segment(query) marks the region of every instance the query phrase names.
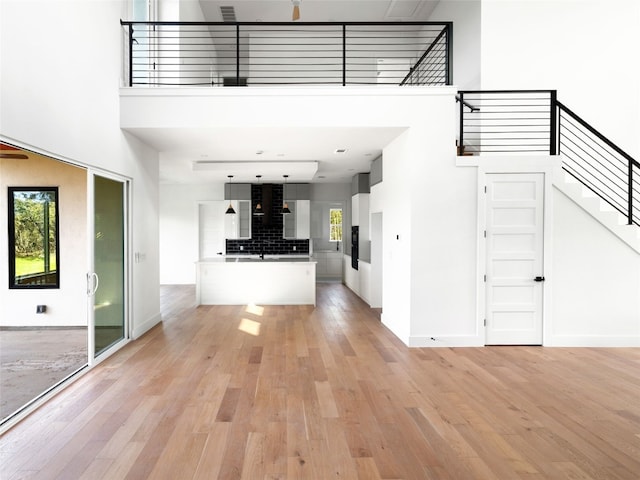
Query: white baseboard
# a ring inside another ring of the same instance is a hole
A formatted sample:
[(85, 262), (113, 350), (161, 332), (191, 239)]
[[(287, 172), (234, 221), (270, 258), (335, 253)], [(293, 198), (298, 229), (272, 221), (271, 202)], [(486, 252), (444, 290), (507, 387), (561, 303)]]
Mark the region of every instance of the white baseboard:
[(135, 326), (132, 332), (132, 339), (136, 339), (140, 337), (145, 333), (156, 325), (161, 322), (161, 315), (162, 314), (158, 313), (140, 325), (139, 326)]
[(410, 336), (408, 347), (481, 347), (485, 345), (485, 341), (484, 337), (478, 336), (436, 336), (432, 337), (420, 336)]
[(556, 335), (551, 337), (550, 344), (545, 346), (556, 347), (636, 347), (640, 347), (640, 335), (636, 336), (618, 336), (596, 335)]

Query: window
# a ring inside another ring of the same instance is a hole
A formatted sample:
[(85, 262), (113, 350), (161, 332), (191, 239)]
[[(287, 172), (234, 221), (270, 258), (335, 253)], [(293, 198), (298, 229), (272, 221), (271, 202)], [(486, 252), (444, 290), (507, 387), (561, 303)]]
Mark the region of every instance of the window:
[(342, 209), (338, 208), (330, 208), (330, 231), (329, 240), (332, 242), (338, 242), (342, 241)]
[(59, 253), (58, 230), (58, 187), (9, 187), (8, 191), (9, 223), (8, 227), (9, 239), (9, 288), (59, 288)]

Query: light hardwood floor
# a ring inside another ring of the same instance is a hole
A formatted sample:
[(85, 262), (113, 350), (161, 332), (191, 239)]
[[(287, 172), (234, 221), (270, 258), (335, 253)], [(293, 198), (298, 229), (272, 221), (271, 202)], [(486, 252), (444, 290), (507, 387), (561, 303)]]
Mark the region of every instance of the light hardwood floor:
[(340, 284), (318, 284), (318, 307), (193, 307), (193, 287), (162, 287), (163, 323), (94, 369), (0, 438), (2, 480), (25, 479), (259, 479), (501, 479), (593, 479), (640, 479), (640, 349), (581, 349), (521, 347), (408, 349), (381, 325), (377, 314)]

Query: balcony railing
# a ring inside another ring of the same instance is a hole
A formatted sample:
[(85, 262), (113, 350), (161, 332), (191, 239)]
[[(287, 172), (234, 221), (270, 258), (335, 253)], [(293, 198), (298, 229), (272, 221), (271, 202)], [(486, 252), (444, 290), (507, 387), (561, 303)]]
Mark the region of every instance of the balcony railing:
[(561, 155), (563, 169), (625, 217), (629, 225), (640, 225), (640, 163), (613, 143), (583, 119), (557, 100), (555, 90), (498, 90), (492, 91), (458, 91), (460, 128), (458, 141), (460, 154), (538, 154)]
[(260, 22), (121, 22), (125, 32), (125, 77), (129, 86), (247, 86), (276, 85), (451, 85), (452, 22), (351, 23), (283, 22), (276, 23)]

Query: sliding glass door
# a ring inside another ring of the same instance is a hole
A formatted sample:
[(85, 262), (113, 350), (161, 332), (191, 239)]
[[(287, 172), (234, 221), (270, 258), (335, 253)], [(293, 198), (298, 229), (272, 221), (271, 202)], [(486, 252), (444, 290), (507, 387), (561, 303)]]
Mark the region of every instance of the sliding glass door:
[(92, 254), (90, 259), (92, 263), (92, 271), (88, 276), (89, 312), (91, 331), (89, 336), (90, 354), (94, 359), (111, 348), (128, 338), (128, 312), (127, 301), (128, 297), (127, 240), (127, 182), (117, 178), (91, 173), (90, 177), (93, 211)]

